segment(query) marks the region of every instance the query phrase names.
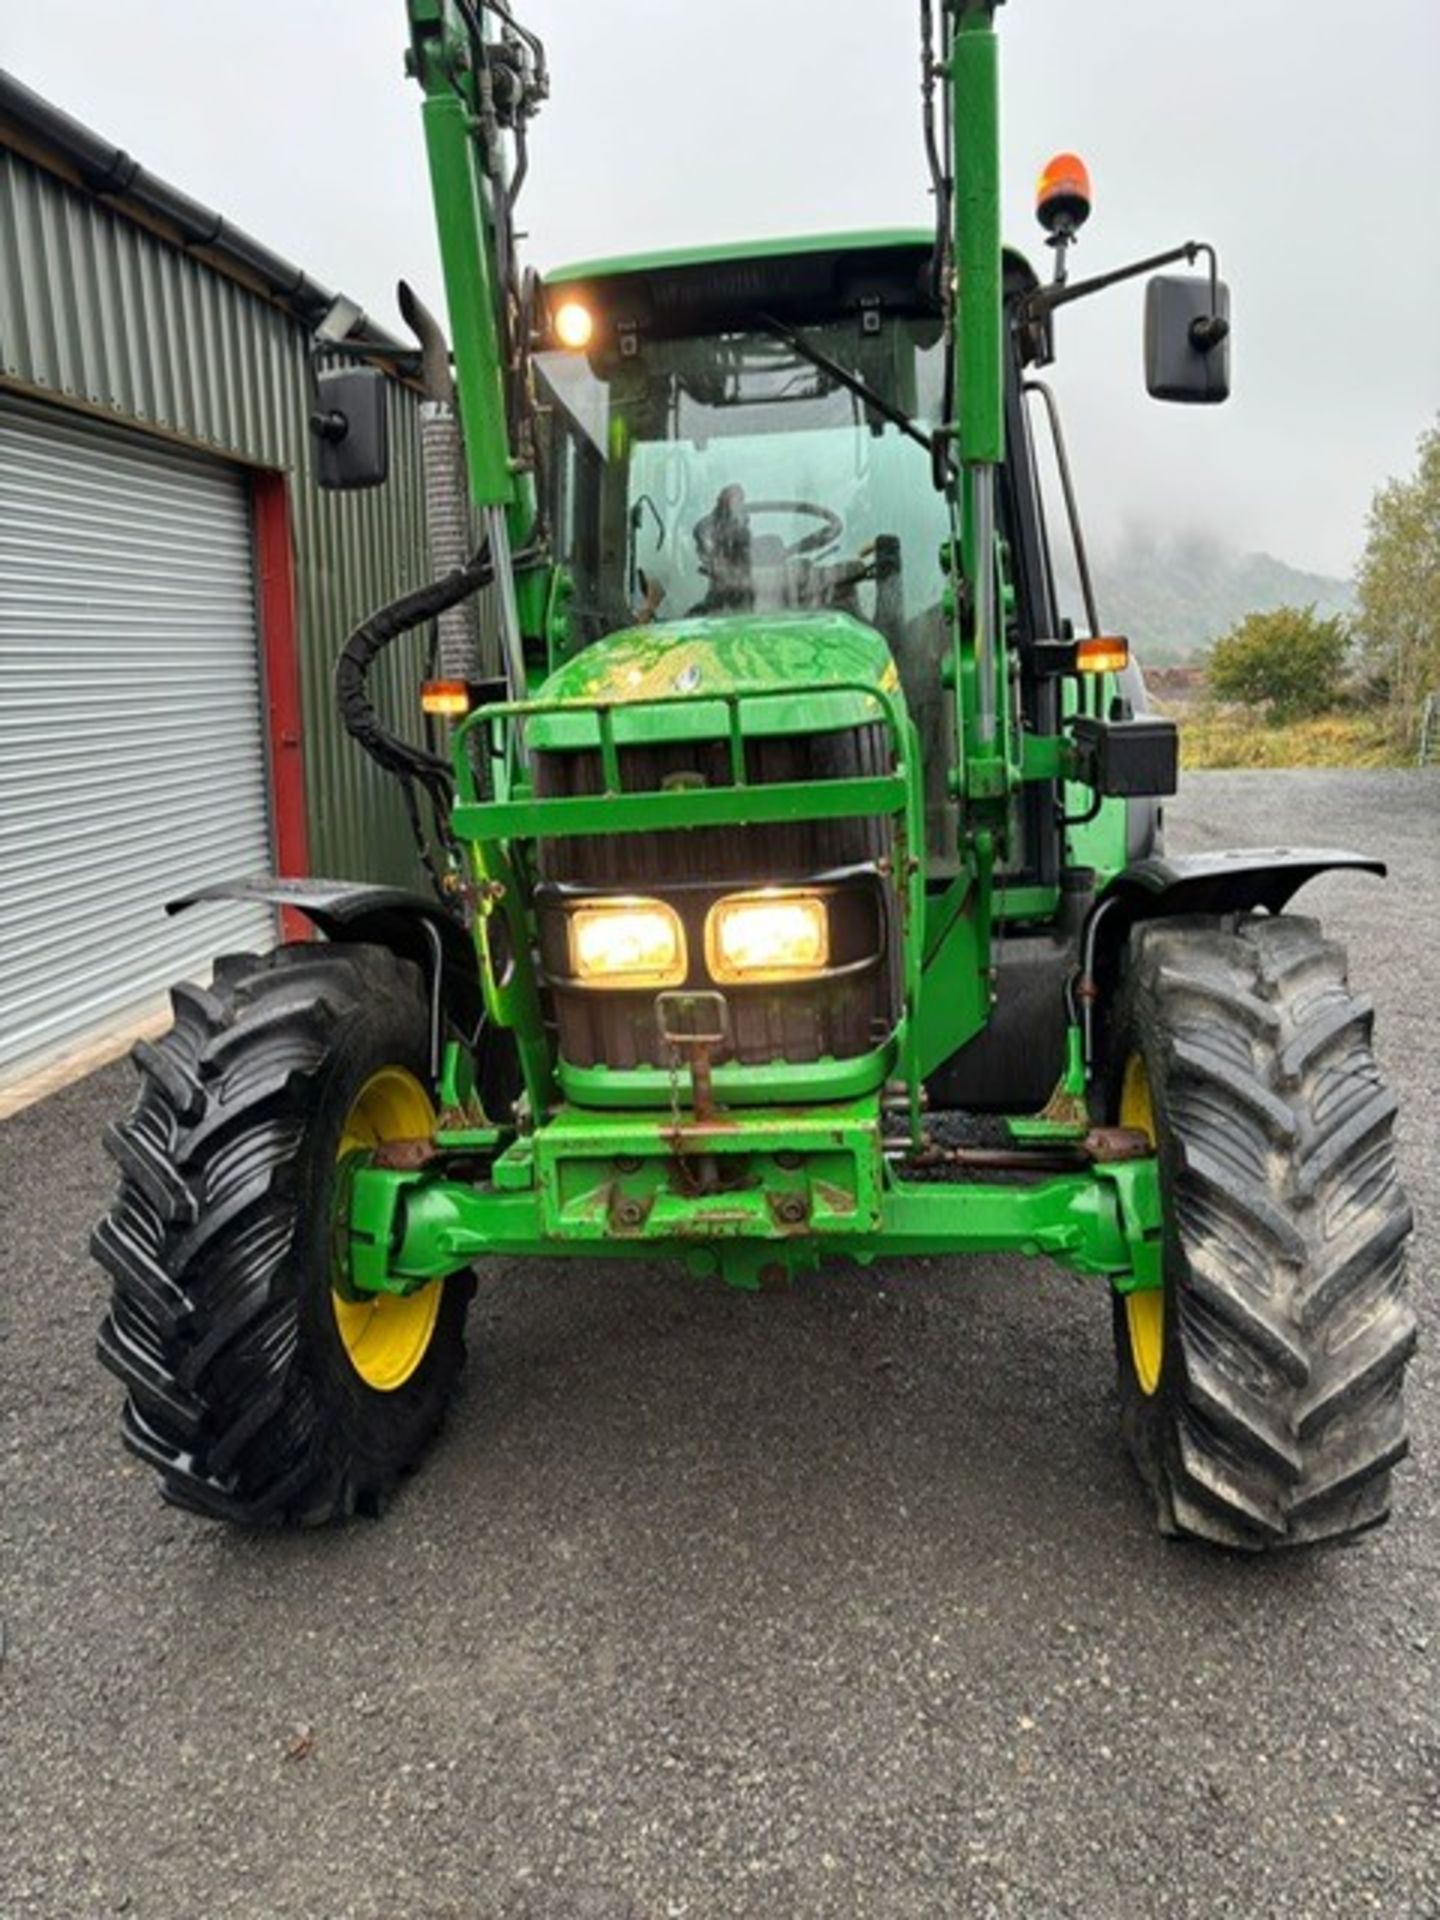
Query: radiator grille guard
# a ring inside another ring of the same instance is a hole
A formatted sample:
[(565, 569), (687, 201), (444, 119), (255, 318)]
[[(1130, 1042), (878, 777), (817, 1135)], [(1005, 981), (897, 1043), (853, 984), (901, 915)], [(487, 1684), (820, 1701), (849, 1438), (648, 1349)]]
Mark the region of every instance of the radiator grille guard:
[[(672, 905), (685, 926), (690, 966), (685, 986), (712, 990), (702, 934), (708, 909), (726, 894), (762, 885), (823, 886), (830, 905), (831, 951), (825, 974), (808, 980), (724, 987), (731, 1033), (727, 1063), (732, 1070), (875, 1061), (877, 1073), (893, 1061), (918, 984), (919, 956), (905, 930), (920, 926), (923, 844), (910, 777), (913, 730), (898, 700), (872, 682), (786, 688), (790, 711), (813, 691), (817, 714), (845, 693), (852, 723), (810, 732), (748, 732), (746, 708), (774, 704), (773, 690), (648, 698), (641, 702), (504, 702), (473, 714), (456, 736), (456, 832), (472, 844), (478, 885), (480, 950), (492, 1016), (511, 1026), (540, 1023), (560, 1074), (598, 1069), (658, 1083), (668, 1067), (649, 988), (597, 989), (570, 980), (565, 915), (570, 899), (642, 893)], [(482, 798), (473, 768), (474, 747), (490, 752), (502, 729), (552, 715), (564, 717), (564, 745), (529, 741), (533, 782), (496, 801)], [(645, 716), (678, 705), (713, 716), (704, 738), (645, 739)], [(533, 853), (515, 858), (516, 841), (534, 842)]]
[[(659, 1067), (669, 1062), (654, 1015), (653, 991), (596, 991), (569, 983), (565, 902), (577, 893), (600, 898), (608, 891), (650, 893), (674, 906), (684, 926), (690, 965), (684, 987), (717, 988), (706, 967), (704, 927), (711, 906), (737, 889), (762, 885), (822, 885), (828, 901), (832, 965), (821, 979), (723, 987), (730, 1016), (729, 1058), (746, 1065), (853, 1058), (885, 1043), (899, 1018), (898, 940), (890, 881), (891, 823), (882, 817), (861, 818), (702, 828), (610, 838), (563, 837), (539, 842), (537, 891), (542, 967), (552, 994), (561, 1058), (578, 1066)], [(872, 725), (833, 733), (763, 738), (746, 742), (747, 775), (755, 786), (887, 772), (888, 744), (883, 727)], [(624, 791), (655, 791), (687, 781), (704, 789), (729, 780), (725, 742), (683, 741), (618, 749)], [(536, 794), (604, 794), (598, 750), (534, 754)]]

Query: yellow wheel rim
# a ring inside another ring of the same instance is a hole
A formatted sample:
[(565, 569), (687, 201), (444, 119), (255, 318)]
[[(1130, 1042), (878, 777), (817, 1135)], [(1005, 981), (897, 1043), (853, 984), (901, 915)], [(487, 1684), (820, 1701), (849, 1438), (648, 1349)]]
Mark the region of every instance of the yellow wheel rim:
[[(437, 1279), (409, 1296), (378, 1294), (366, 1300), (349, 1300), (332, 1290), (333, 1312), (344, 1348), (355, 1371), (370, 1389), (385, 1392), (396, 1390), (414, 1374), (429, 1348), (440, 1308), (443, 1283)], [(420, 1080), (403, 1067), (382, 1067), (365, 1082), (345, 1118), (336, 1161), (354, 1151), (372, 1148), (387, 1140), (430, 1136), (437, 1115)]]
[[(1126, 1295), (1125, 1304), (1132, 1364), (1141, 1392), (1150, 1397), (1158, 1388), (1164, 1357), (1164, 1288), (1150, 1288)], [(1137, 1052), (1129, 1056), (1124, 1071), (1120, 1100), (1119, 1125), (1143, 1132), (1154, 1146), (1157, 1138), (1151, 1089), (1143, 1057)]]

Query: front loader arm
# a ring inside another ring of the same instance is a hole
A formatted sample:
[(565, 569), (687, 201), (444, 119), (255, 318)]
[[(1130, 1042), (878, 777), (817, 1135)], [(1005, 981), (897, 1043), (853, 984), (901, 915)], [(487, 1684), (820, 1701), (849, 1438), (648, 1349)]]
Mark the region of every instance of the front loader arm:
[(477, 108), (473, 57), (464, 24), (450, 0), (411, 0), (411, 67), (426, 93), (422, 113), (444, 278), (471, 497), (479, 507), (514, 507), (517, 498), (514, 457), (508, 430), (500, 278), (495, 242), (496, 193), (506, 162), (498, 141), (490, 146)]
[(525, 387), (522, 303), (511, 214), (523, 163), (526, 126), (547, 91), (542, 52), (532, 37), (513, 29), (508, 9), (478, 0), (408, 0), (411, 39), (406, 67), (424, 90), (423, 120), (448, 311), (469, 496), (484, 522), (499, 592), (502, 649), (513, 697), (525, 696), (525, 640), (537, 638), (544, 586), (532, 573), (521, 595), (510, 557), (533, 533), (535, 517)]
[(941, 63), (952, 135), (953, 192), (951, 199), (953, 285), (944, 291), (951, 318), (952, 391), (956, 417), (947, 424), (959, 455), (958, 502), (962, 578), (954, 657), (961, 797), (987, 814), (987, 799), (1003, 815), (1007, 784), (1004, 756), (996, 750), (998, 691), (1005, 683), (996, 573), (995, 481), (1004, 453), (1004, 349), (997, 39), (993, 15), (1000, 0), (946, 0), (946, 42)]
[[(948, 356), (945, 413), (936, 438), (936, 479), (946, 487), (955, 536), (949, 544), (951, 645), (943, 674), (954, 696), (954, 727), (948, 785), (961, 810), (961, 853), (974, 892), (965, 935), (972, 948), (966, 967), (989, 979), (994, 872), (1007, 851), (1012, 790), (1020, 774), (1004, 722), (1004, 696), (1009, 680), (998, 580), (996, 521), (997, 474), (1005, 452), (1005, 329), (1000, 199), (998, 52), (993, 13), (1001, 0), (941, 0), (939, 54), (931, 45), (932, 10), (922, 9), (927, 115), (938, 215), (937, 249)], [(949, 149), (942, 155), (930, 132), (928, 98), (936, 81), (942, 84)]]

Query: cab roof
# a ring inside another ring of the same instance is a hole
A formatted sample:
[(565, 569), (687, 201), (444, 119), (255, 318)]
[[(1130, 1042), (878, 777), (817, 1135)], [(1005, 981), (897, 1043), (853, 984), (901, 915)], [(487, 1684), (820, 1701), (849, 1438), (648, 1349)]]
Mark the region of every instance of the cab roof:
[[(565, 265), (544, 276), (550, 294), (562, 291), (593, 309), (597, 344), (632, 330), (660, 337), (686, 336), (753, 324), (757, 314), (800, 325), (874, 307), (896, 315), (939, 317), (933, 270), (934, 230), (914, 227), (774, 238), (661, 251)], [(1006, 291), (1023, 291), (1036, 284), (1030, 267), (1017, 253), (1005, 255)]]
[(860, 252), (897, 248), (930, 248), (935, 241), (932, 228), (893, 228), (720, 243), (702, 247), (685, 247), (567, 264), (543, 274), (549, 287), (612, 278), (624, 275), (753, 260), (767, 260), (803, 255)]

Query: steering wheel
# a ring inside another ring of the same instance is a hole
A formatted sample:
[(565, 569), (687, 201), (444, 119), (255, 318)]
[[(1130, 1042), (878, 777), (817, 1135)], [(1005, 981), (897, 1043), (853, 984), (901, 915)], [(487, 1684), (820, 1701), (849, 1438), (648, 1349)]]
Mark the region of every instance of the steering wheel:
[[(745, 500), (741, 509), (747, 518), (760, 514), (779, 514), (816, 520), (819, 524), (784, 546), (784, 558), (788, 561), (825, 552), (837, 544), (844, 530), (844, 521), (838, 513), (820, 504), (798, 500), (791, 501), (775, 500), (753, 501)], [(712, 536), (719, 513), (717, 508), (696, 522), (691, 534), (703, 561), (712, 556)]]

